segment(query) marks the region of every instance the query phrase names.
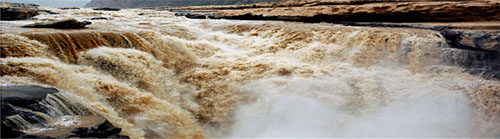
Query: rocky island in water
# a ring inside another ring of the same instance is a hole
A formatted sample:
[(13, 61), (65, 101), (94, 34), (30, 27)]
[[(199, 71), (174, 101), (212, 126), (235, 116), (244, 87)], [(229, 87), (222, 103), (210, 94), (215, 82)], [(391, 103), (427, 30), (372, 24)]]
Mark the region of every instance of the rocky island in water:
[(47, 7), (34, 4), (1, 3), (0, 54), (0, 78), (2, 138), (279, 138), (357, 138), (366, 137), (389, 138), (500, 138), (500, 0), (303, 0), (295, 1), (265, 0), (217, 1), (199, 0), (185, 1), (163, 0), (156, 1), (132, 0), (93, 0), (85, 7)]

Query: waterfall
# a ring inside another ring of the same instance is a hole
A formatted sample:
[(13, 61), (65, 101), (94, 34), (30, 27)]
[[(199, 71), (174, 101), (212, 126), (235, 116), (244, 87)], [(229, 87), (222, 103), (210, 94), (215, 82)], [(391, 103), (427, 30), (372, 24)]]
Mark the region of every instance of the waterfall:
[[(114, 18), (110, 20), (95, 21), (90, 28), (79, 30), (36, 29), (27, 31), (7, 29), (1, 34), (2, 54), (0, 59), (1, 73), (0, 84), (31, 84), (49, 86), (63, 90), (82, 99), (82, 106), (109, 120), (114, 125), (123, 129), (122, 133), (135, 138), (268, 137), (498, 137), (500, 123), (499, 102), (500, 83), (488, 69), (496, 69), (498, 57), (481, 52), (469, 51), (450, 47), (443, 36), (437, 31), (420, 29), (365, 27), (354, 27), (322, 23), (315, 24), (268, 21), (195, 20), (175, 16), (170, 12), (135, 9), (125, 9), (119, 12), (97, 12), (89, 9), (75, 10), (53, 10), (62, 14), (56, 16), (45, 14), (37, 17), (47, 19), (71, 17), (83, 20), (95, 15)], [(49, 95), (42, 105), (58, 110), (44, 114), (32, 113), (49, 122), (51, 117), (62, 114), (79, 115), (83, 109), (67, 106), (73, 102), (64, 96)], [(30, 122), (15, 116), (9, 118), (13, 124), (25, 126)], [(469, 73), (476, 68), (480, 74)], [(137, 16), (141, 12), (145, 16)]]

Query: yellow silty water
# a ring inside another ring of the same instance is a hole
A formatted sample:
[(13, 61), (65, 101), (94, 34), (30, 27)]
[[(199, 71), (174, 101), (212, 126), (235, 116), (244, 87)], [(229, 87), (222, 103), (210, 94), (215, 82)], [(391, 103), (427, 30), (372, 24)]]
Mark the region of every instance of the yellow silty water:
[(40, 20), (49, 20), (69, 17), (84, 21), (96, 16), (111, 18), (108, 20), (96, 20), (87, 30), (22, 29), (16, 26), (27, 23), (2, 21), (1, 48), (1, 84), (33, 84), (58, 88), (81, 98), (81, 103), (87, 108), (104, 117), (117, 127), (123, 128), (122, 133), (133, 138), (195, 138), (228, 137), (495, 137), (499, 134), (500, 102), (500, 81), (464, 73), (463, 69), (444, 63), (442, 50), (449, 48), (445, 40), (438, 32), (426, 30), (388, 28), (352, 27), (320, 23), (314, 24), (264, 21), (196, 20), (173, 16), (170, 12), (130, 9), (126, 9), (119, 12), (94, 11), (90, 9), (72, 10), (50, 9), (62, 13), (58, 15), (43, 14), (36, 17)]

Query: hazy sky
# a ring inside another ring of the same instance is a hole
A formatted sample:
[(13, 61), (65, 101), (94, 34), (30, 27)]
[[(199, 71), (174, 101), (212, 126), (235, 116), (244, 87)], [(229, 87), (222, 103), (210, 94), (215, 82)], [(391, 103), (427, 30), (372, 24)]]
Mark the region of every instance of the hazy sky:
[(37, 4), (43, 6), (51, 6), (64, 7), (68, 7), (72, 6), (77, 7), (82, 7), (87, 3), (91, 1), (92, 0), (0, 0), (2, 2), (6, 2), (23, 3), (32, 3)]

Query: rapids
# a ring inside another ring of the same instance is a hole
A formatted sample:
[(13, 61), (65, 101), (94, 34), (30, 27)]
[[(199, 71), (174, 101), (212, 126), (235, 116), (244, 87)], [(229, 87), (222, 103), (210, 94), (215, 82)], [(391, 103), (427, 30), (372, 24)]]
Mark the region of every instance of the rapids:
[(47, 21), (65, 18), (88, 20), (93, 17), (107, 17), (111, 20), (93, 20), (89, 28), (78, 30), (28, 29), (18, 27), (35, 21), (1, 21), (1, 73), (0, 84), (31, 84), (59, 88), (80, 98), (73, 101), (79, 101), (87, 108), (104, 117), (116, 126), (123, 128), (123, 133), (133, 138), (168, 138), (241, 137), (500, 137), (500, 81), (466, 73), (463, 69), (448, 61), (446, 52), (455, 51), (438, 32), (429, 30), (394, 28), (353, 27), (322, 23), (317, 24), (271, 21), (199, 20), (173, 16), (171, 12), (134, 9), (125, 9), (119, 12), (95, 11), (90, 9), (72, 10), (49, 9), (61, 14), (56, 15), (44, 14), (37, 16), (37, 21)]

